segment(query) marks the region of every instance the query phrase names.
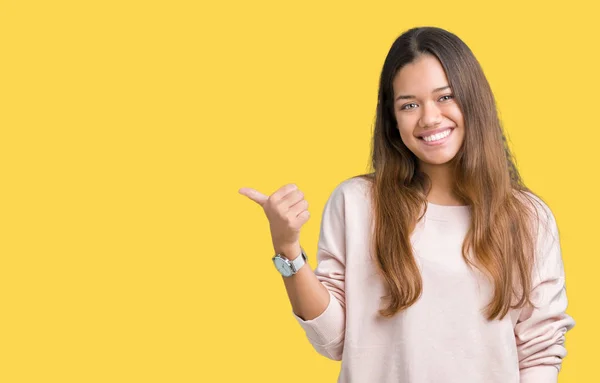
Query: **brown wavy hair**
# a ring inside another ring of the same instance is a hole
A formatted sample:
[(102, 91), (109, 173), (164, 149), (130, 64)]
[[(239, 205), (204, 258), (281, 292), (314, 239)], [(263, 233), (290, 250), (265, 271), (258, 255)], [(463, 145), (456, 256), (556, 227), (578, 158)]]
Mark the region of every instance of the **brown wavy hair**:
[(487, 277), (494, 288), (493, 297), (484, 310), (487, 319), (503, 318), (511, 308), (518, 308), (530, 304), (531, 278), (535, 250), (534, 219), (539, 212), (534, 206), (536, 196), (523, 184), (508, 146), (498, 115), (494, 96), (480, 64), (466, 44), (454, 34), (436, 27), (420, 27), (407, 30), (394, 41), (385, 60), (379, 82), (378, 100), (372, 145), (371, 173), (360, 175), (371, 181), (374, 216), (373, 254), (388, 291), (383, 298), (388, 304), (379, 314), (389, 317), (415, 303), (422, 293), (422, 280), (411, 246), (410, 235), (425, 212), (431, 182), (427, 175), (419, 169), (417, 157), (404, 145), (398, 130), (394, 112), (392, 83), (399, 70), (423, 54), (433, 55), (439, 60), (445, 71), (455, 99), (463, 114), (465, 125), (465, 136), (462, 146), (451, 162), (455, 177), (454, 193), (471, 208), (471, 224), (462, 247), (463, 258), (470, 266), (478, 269)]

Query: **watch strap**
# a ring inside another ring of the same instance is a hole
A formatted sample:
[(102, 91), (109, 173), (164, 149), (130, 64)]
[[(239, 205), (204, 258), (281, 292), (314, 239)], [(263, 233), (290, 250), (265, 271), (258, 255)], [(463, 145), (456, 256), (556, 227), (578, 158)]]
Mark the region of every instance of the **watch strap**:
[(307, 257), (303, 249), (301, 249), (301, 254), (298, 256), (292, 261), (289, 262), (291, 263), (293, 270), (294, 275), (301, 267), (303, 267), (307, 262)]

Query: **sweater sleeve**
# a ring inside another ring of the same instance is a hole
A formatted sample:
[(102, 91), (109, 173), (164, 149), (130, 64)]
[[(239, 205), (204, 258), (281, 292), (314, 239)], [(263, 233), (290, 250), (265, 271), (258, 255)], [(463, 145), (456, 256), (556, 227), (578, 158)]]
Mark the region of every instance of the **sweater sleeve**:
[(527, 306), (522, 309), (515, 326), (515, 334), (519, 359), (520, 379), (521, 383), (544, 383), (557, 382), (562, 360), (567, 354), (565, 346), (565, 333), (575, 325), (573, 318), (566, 314), (567, 300), (564, 269), (557, 225), (554, 217), (547, 205), (540, 201), (541, 206), (536, 251), (536, 259), (533, 270), (531, 300), (534, 306)]
[(292, 312), (294, 316), (304, 330), (309, 341), (318, 353), (333, 360), (341, 360), (343, 351), (345, 331), (345, 250), (345, 228), (344, 195), (342, 190), (339, 186), (333, 192), (326, 203), (323, 212), (317, 254), (317, 266), (314, 271), (317, 278), (327, 289), (329, 293), (329, 303), (325, 310), (316, 318), (309, 320), (304, 320)]

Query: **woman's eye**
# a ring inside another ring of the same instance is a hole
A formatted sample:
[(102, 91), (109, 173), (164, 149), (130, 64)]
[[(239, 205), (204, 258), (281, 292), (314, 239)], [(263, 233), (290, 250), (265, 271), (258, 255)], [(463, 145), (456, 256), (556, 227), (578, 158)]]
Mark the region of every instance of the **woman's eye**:
[(452, 95), (444, 95), (446, 96), (442, 96), (441, 99), (445, 100), (443, 101), (454, 98), (454, 96)]
[(409, 106), (414, 106), (412, 105), (416, 106), (416, 104), (414, 103), (410, 103), (408, 104), (407, 104), (401, 107), (402, 110), (411, 109), (413, 108)]

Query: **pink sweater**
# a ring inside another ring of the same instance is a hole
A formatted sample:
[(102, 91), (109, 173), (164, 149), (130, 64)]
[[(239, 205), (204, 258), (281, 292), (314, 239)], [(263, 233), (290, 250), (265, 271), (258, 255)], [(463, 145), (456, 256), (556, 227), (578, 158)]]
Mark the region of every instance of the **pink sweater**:
[(550, 218), (545, 231), (540, 233), (537, 243), (537, 259), (534, 272), (532, 299), (537, 308), (513, 310), (501, 320), (486, 321), (481, 309), (490, 302), (492, 288), (481, 274), (467, 267), (461, 255), (461, 247), (470, 222), (470, 208), (463, 206), (445, 206), (429, 203), (425, 218), (419, 222), (411, 238), (423, 281), (423, 294), (414, 305), (391, 318), (379, 317), (380, 298), (385, 292), (369, 254), (371, 211), (368, 183), (361, 179), (350, 179), (341, 183), (333, 192), (324, 208), (317, 257), (316, 275), (330, 293), (330, 304), (316, 319), (306, 321), (293, 314), (306, 333), (308, 340), (319, 353), (329, 358), (342, 361), (338, 382), (465, 383), (556, 382), (562, 359), (566, 354), (564, 334), (576, 324), (565, 312), (567, 302), (563, 265), (557, 228), (552, 212), (542, 203)]

